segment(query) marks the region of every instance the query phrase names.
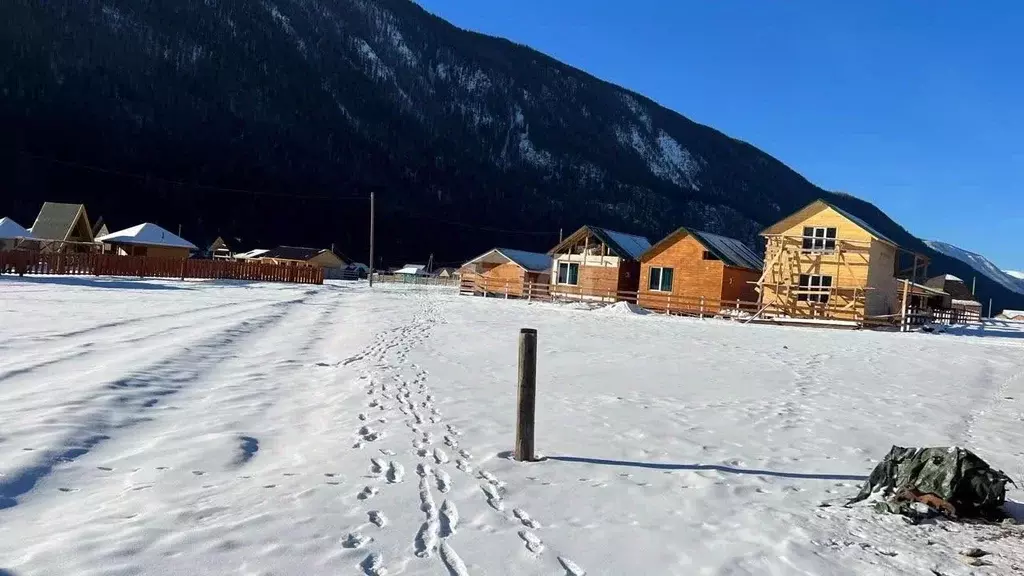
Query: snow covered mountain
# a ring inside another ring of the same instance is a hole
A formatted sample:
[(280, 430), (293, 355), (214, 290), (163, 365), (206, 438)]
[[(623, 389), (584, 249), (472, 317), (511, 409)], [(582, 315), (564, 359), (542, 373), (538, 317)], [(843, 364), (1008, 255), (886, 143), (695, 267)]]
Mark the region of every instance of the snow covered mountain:
[[(968, 264), (978, 273), (997, 283), (1001, 286), (1018, 294), (1024, 295), (1024, 279), (1002, 270), (982, 255), (940, 241), (928, 240), (924, 244), (940, 253)], [(965, 282), (971, 283), (971, 277), (964, 278)]]
[(1005, 270), (1007, 271), (1003, 271), (1008, 275), (1012, 276), (1012, 277), (1020, 280), (1024, 280), (1024, 272)]

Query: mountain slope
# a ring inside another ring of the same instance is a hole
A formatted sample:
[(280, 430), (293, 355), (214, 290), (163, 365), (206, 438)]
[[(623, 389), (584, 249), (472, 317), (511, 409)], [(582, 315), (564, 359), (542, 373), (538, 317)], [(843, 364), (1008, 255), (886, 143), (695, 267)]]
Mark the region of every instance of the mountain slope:
[(113, 229), (151, 220), (203, 246), (221, 234), (239, 248), (285, 244), (331, 245), (357, 258), (366, 258), (368, 191), (377, 191), (377, 253), (385, 264), (427, 259), (453, 264), (499, 244), (543, 252), (557, 242), (559, 233), (589, 222), (658, 239), (681, 224), (740, 238), (760, 249), (758, 230), (816, 198), (825, 196), (911, 248), (932, 252), (871, 204), (846, 195), (826, 193), (768, 154), (529, 48), (504, 40), (461, 30), (406, 0), (195, 0), (156, 3), (145, 0), (83, 0), (72, 3), (9, 0), (0, 5), (0, 172), (0, 213), (30, 223), (43, 200), (85, 202), (92, 217), (103, 216)]
[[(940, 253), (968, 264), (980, 274), (1008, 290), (1024, 296), (1024, 280), (1002, 270), (982, 255), (968, 251), (947, 243), (929, 240), (924, 243), (934, 250)], [(972, 278), (966, 278), (965, 282), (970, 282)]]

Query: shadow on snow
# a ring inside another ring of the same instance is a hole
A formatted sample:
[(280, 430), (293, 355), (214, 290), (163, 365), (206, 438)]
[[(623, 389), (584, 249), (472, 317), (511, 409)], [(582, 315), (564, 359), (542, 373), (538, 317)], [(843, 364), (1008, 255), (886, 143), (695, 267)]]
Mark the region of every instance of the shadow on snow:
[(548, 460), (577, 463), (662, 470), (699, 471), (716, 471), (729, 474), (767, 476), (796, 479), (826, 480), (839, 481), (865, 481), (868, 477), (863, 475), (828, 474), (783, 472), (766, 470), (741, 468), (723, 465), (707, 464), (683, 464), (648, 462), (627, 461), (567, 456), (550, 456)]

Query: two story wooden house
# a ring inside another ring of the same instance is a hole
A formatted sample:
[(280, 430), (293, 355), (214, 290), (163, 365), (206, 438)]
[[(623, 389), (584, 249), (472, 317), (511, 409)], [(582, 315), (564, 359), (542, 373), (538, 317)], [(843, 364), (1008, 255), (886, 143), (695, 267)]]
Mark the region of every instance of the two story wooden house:
[(640, 257), (651, 245), (647, 238), (592, 226), (583, 226), (554, 247), (548, 254), (552, 257), (551, 294), (588, 299), (615, 299), (617, 295), (623, 299), (634, 299), (639, 286), (640, 276)]
[(925, 256), (908, 251), (861, 219), (823, 200), (817, 200), (763, 231), (762, 235), (766, 240), (766, 253), (763, 274), (758, 284), (764, 316), (842, 320), (861, 323), (874, 319), (882, 319), (901, 313), (898, 285), (898, 277), (921, 278), (926, 271), (928, 260)]

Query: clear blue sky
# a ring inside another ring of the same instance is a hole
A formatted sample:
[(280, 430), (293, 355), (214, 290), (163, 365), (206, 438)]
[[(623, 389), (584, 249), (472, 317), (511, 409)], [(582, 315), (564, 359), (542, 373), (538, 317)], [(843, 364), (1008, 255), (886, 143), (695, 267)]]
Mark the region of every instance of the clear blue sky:
[(1024, 270), (1024, 0), (994, 0), (986, 2), (886, 0), (847, 2), (747, 0), (417, 0), (423, 7), (460, 27), (507, 38), (532, 47), (605, 80), (630, 88), (696, 121), (758, 146), (823, 188), (845, 191), (873, 202), (917, 236), (945, 241), (984, 255), (1004, 268)]

